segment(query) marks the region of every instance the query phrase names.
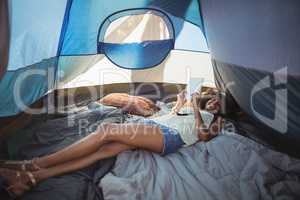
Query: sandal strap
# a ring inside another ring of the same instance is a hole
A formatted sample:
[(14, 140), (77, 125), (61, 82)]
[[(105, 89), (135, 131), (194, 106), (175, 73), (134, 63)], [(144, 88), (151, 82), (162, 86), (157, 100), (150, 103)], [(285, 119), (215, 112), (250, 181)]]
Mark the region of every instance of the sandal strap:
[(22, 171), (26, 171), (27, 169), (26, 170), (26, 165), (30, 164), (30, 161), (26, 160), (22, 161), (18, 161), (8, 160), (9, 161), (5, 161), (4, 164), (5, 165), (19, 165)]
[(36, 186), (37, 184), (37, 182), (34, 176), (31, 172), (26, 172), (26, 173), (30, 180), (33, 186)]
[(36, 164), (37, 158), (33, 158), (32, 160), (16, 161), (3, 161), (4, 165), (18, 165), (20, 166), (19, 169), (25, 172), (27, 171), (34, 170), (41, 170), (41, 167), (40, 167)]

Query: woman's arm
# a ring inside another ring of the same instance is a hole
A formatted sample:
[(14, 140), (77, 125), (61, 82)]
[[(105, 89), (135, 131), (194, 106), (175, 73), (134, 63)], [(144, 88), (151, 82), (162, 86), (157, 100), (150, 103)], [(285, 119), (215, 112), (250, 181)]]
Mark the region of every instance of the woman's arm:
[(195, 125), (198, 131), (203, 125), (203, 121), (201, 117), (199, 109), (199, 105), (200, 95), (198, 93), (194, 93), (192, 96), (192, 105), (194, 112), (195, 121)]
[(199, 140), (202, 141), (206, 142), (213, 138), (215, 135), (210, 133), (210, 127), (206, 127), (203, 122), (199, 109), (199, 102), (201, 97), (200, 94), (196, 93), (195, 92), (192, 96), (192, 104), (194, 112), (195, 120), (195, 127), (197, 131)]

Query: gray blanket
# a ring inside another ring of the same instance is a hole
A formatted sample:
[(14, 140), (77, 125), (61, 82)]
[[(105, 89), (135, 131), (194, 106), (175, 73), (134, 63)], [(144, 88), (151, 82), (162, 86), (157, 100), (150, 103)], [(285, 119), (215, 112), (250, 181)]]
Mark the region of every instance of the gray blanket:
[(177, 153), (162, 157), (159, 155), (140, 150), (124, 152), (118, 156), (114, 169), (103, 178), (100, 184), (103, 190), (105, 200), (118, 199), (151, 199), (155, 200), (196, 199), (229, 200), (254, 199), (300, 199), (300, 161), (289, 157), (286, 155), (273, 151), (245, 137), (235, 134), (224, 133), (207, 143), (198, 143), (193, 146), (187, 148), (183, 148)]

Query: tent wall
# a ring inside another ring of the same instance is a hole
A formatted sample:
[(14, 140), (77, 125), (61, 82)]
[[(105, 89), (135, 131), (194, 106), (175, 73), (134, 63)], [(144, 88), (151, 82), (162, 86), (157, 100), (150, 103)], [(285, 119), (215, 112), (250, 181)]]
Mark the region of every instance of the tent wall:
[(299, 144), (300, 140), (300, 127), (299, 123), (300, 107), (300, 67), (300, 28), (299, 24), (300, 18), (300, 2), (293, 0), (282, 1), (258, 0), (248, 1), (230, 0), (228, 1), (216, 0), (207, 1), (203, 0), (201, 3), (206, 32), (214, 65), (214, 69), (221, 84), (220, 86), (227, 89), (232, 95), (244, 111), (246, 111), (254, 120), (257, 128), (259, 123), (264, 127), (256, 130), (261, 136), (265, 136), (271, 141), (276, 141), (278, 145), (291, 143), (295, 144)]
[(299, 39), (300, 29), (299, 24), (300, 14), (299, 10), (300, 6), (300, 2), (296, 0), (291, 0), (283, 1), (277, 0), (273, 1), (267, 0), (241, 1), (235, 0), (223, 1), (219, 0), (205, 1), (201, 2), (203, 16), (206, 28), (207, 36), (210, 48), (210, 52), (213, 58), (224, 62), (249, 67), (247, 68), (263, 70), (269, 72), (274, 72), (288, 65), (288, 74), (300, 75), (299, 65), (300, 61), (299, 51), (300, 45), (300, 37)]
[[(157, 35), (167, 31), (171, 35), (174, 30), (161, 30), (168, 28), (165, 26), (159, 26), (163, 18), (144, 16), (140, 13), (137, 17), (130, 15), (143, 8), (156, 9), (166, 14), (171, 21), (174, 29), (175, 41), (175, 49), (181, 50), (172, 50), (162, 63), (153, 68), (145, 70), (133, 70), (121, 69), (103, 54), (95, 55), (67, 56), (61, 56), (58, 65), (59, 88), (71, 88), (84, 86), (101, 85), (116, 83), (144, 82), (179, 83), (186, 84), (189, 72), (193, 76), (200, 77), (204, 77), (208, 86), (214, 86), (214, 78), (209, 54), (198, 51), (208, 52), (208, 47), (202, 29), (202, 24), (198, 2), (190, 0), (180, 1), (117, 1), (115, 6), (103, 1), (90, 1), (89, 3), (79, 0), (75, 0), (72, 4), (67, 30), (62, 51), (62, 55), (67, 54), (95, 54), (97, 50), (97, 42), (120, 43), (130, 43), (138, 41), (148, 41), (154, 38), (168, 39), (169, 37)], [(140, 56), (140, 60), (146, 60), (150, 55)], [(103, 12), (96, 12), (97, 8), (103, 10)], [(89, 12), (89, 14), (82, 14), (82, 12)], [(119, 17), (114, 17), (117, 12)], [(81, 11), (81, 15), (75, 15)], [(129, 60), (134, 58), (127, 56)], [(125, 10), (127, 9), (136, 9), (134, 10)]]
[(9, 54), (9, 61), (7, 71), (5, 75), (0, 81), (0, 117), (15, 115), (24, 110), (26, 106), (30, 105), (43, 96), (49, 91), (54, 88), (56, 68), (58, 61), (58, 50), (61, 32), (65, 14), (67, 0), (42, 1), (36, 0), (21, 1), (15, 0), (9, 0), (9, 6), (10, 28), (11, 32)]
[(10, 17), (11, 25), (10, 56), (8, 70), (12, 71), (17, 69), (35, 64), (40, 62), (44, 59), (48, 59), (57, 56), (58, 47), (66, 8), (67, 0), (53, 0), (49, 1), (29, 0), (24, 1), (14, 0), (10, 0)]
[[(99, 30), (106, 18), (117, 12), (124, 11), (131, 9), (142, 9), (146, 8), (159, 10), (167, 15), (171, 18), (173, 18), (173, 23), (178, 35), (184, 25), (184, 20), (185, 20), (197, 26), (201, 29), (202, 27), (202, 22), (199, 10), (199, 5), (197, 0), (175, 0), (171, 1), (167, 0), (115, 0), (113, 5), (110, 0), (92, 0), (88, 1), (82, 0), (73, 0), (72, 6), (70, 12), (69, 20), (66, 33), (64, 39), (61, 55), (78, 55), (97, 54), (97, 45)], [(204, 45), (205, 49), (201, 49), (207, 52), (207, 46)], [(203, 36), (203, 45), (206, 42)]]
[(57, 58), (53, 58), (49, 59), (46, 59), (41, 62), (27, 67), (12, 71), (7, 71), (5, 75), (0, 82), (0, 117), (9, 116), (13, 116), (26, 109), (27, 106), (33, 104), (37, 100), (44, 96), (47, 92), (54, 88), (55, 84), (55, 79), (57, 64)]
[(0, 81), (6, 71), (7, 66), (8, 62), (9, 42), (9, 19), (8, 4), (7, 0), (2, 0), (0, 3)]

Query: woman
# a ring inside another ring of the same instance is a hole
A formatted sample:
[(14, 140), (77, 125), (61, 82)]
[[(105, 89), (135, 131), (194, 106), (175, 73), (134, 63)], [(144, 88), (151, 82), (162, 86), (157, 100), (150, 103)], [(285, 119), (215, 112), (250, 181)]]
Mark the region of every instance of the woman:
[[(192, 145), (200, 140), (207, 141), (217, 135), (221, 128), (221, 123), (222, 119), (220, 117), (212, 123), (214, 116), (212, 113), (216, 114), (220, 109), (220, 103), (215, 97), (201, 98), (199, 94), (194, 94), (192, 100), (193, 113), (185, 114), (179, 113), (186, 102), (185, 92), (181, 92), (177, 97), (177, 101), (171, 113), (163, 116), (151, 119), (146, 119), (140, 122), (121, 124), (101, 124), (96, 131), (85, 138), (72, 145), (53, 154), (27, 161), (20, 162), (8, 161), (3, 164), (4, 167), (22, 171), (0, 170), (0, 175), (6, 178), (10, 184), (9, 191), (19, 196), (38, 183), (51, 177), (60, 175), (81, 169), (90, 165), (102, 159), (114, 156), (125, 150), (138, 149), (142, 149), (165, 155), (176, 152), (180, 147)], [(199, 111), (199, 105), (204, 105), (205, 110), (212, 112)]]

